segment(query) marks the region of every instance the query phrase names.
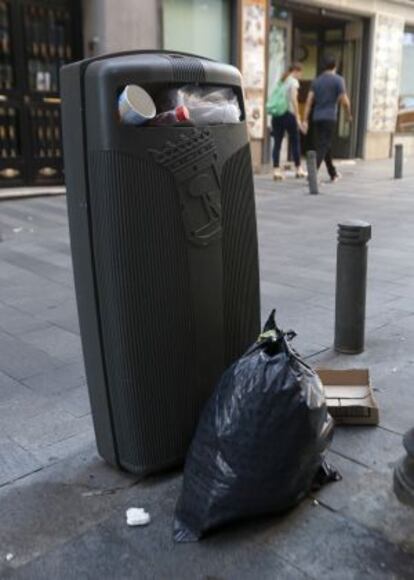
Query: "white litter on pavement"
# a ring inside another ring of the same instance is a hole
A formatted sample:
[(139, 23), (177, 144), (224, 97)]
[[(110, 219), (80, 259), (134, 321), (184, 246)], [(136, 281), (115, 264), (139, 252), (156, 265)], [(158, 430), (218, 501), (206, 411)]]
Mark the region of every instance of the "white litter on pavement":
[(10, 561), (14, 558), (14, 554), (10, 553), (7, 553), (6, 556), (6, 561)]
[(138, 508), (132, 507), (126, 510), (127, 525), (132, 526), (141, 526), (149, 524), (151, 520), (149, 513), (145, 511), (146, 510), (142, 508)]
[(19, 233), (24, 230), (23, 229), (22, 227), (15, 227), (17, 228), (13, 228), (13, 232), (15, 233)]

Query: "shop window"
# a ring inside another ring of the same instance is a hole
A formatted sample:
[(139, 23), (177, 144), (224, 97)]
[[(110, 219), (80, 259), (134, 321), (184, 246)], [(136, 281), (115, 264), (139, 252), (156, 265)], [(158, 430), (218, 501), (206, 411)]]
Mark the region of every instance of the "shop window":
[(270, 27), (268, 43), (269, 47), (268, 51), (269, 59), (268, 69), (269, 71), (268, 95), (269, 97), (286, 69), (288, 60), (288, 47), (287, 28), (278, 26), (277, 22), (273, 22)]
[(318, 35), (314, 32), (304, 32), (298, 30), (296, 34), (295, 59), (301, 63), (303, 67), (303, 80), (311, 81), (317, 76), (318, 52)]
[(339, 28), (340, 29), (334, 29), (326, 30), (325, 33), (325, 42), (342, 42), (344, 34), (343, 33), (343, 29)]
[(403, 47), (403, 53), (401, 73), (400, 95), (399, 102), (399, 108), (397, 120), (397, 132), (407, 132), (414, 133), (414, 76), (413, 72), (414, 68), (414, 29), (407, 29), (404, 34)]
[(163, 0), (163, 28), (164, 48), (168, 50), (174, 50), (192, 53), (230, 63), (231, 8), (232, 0)]

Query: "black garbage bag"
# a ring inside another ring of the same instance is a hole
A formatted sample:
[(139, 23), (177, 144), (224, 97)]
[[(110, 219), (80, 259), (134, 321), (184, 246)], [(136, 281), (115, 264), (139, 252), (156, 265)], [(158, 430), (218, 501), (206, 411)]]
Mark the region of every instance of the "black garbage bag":
[(318, 376), (297, 354), (290, 343), (295, 333), (284, 333), (277, 328), (273, 311), (256, 343), (224, 373), (203, 412), (186, 460), (182, 491), (176, 509), (174, 525), (174, 539), (179, 542), (195, 541), (208, 531), (235, 520), (260, 515), (281, 513), (294, 506), (316, 485), (338, 478), (338, 474), (324, 461), (323, 454), (331, 439), (333, 431), (333, 421), (328, 413), (322, 384)]

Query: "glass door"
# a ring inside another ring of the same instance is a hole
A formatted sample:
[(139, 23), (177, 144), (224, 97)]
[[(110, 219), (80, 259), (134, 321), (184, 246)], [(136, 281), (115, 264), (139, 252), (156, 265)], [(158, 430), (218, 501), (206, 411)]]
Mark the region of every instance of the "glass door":
[(64, 181), (60, 121), (59, 70), (62, 65), (81, 56), (80, 7), (78, 0), (0, 0), (0, 186), (60, 184)]
[[(284, 19), (272, 17), (269, 22), (268, 49), (267, 76), (267, 99), (269, 97), (287, 67), (291, 51), (291, 19), (289, 14), (285, 12)], [(267, 116), (267, 129), (265, 135), (265, 142), (263, 150), (263, 162), (268, 163), (271, 158), (271, 148), (272, 144), (271, 133), (271, 117)]]
[(347, 120), (346, 113), (341, 106), (339, 110), (337, 132), (333, 147), (333, 153), (334, 157), (343, 158), (350, 158), (355, 157), (356, 153), (357, 135), (357, 127), (358, 121), (357, 116), (359, 108), (359, 82), (361, 71), (361, 58), (363, 27), (361, 21), (347, 23), (343, 29), (326, 30), (324, 37), (324, 52), (334, 55), (338, 63), (338, 72), (344, 77), (346, 86), (347, 92), (351, 101), (351, 106), (354, 117), (354, 121), (351, 123)]
[(25, 184), (25, 172), (24, 151), (22, 147), (22, 107), (18, 97), (18, 80), (16, 76), (16, 61), (15, 57), (16, 37), (13, 19), (15, 7), (11, 0), (0, 0), (0, 7), (0, 187), (5, 187)]
[(73, 15), (69, 2), (62, 0), (58, 2), (49, 3), (44, 0), (23, 0), (21, 8), (24, 48), (25, 87), (24, 106), (28, 121), (28, 136), (30, 147), (30, 160), (28, 164), (28, 181), (34, 185), (63, 183), (63, 162), (61, 138), (59, 83), (59, 69), (73, 59)]
[(269, 48), (268, 69), (269, 73), (268, 78), (268, 86), (267, 95), (269, 97), (287, 66), (288, 54), (288, 30), (284, 22), (283, 23), (275, 19), (270, 22), (269, 37)]

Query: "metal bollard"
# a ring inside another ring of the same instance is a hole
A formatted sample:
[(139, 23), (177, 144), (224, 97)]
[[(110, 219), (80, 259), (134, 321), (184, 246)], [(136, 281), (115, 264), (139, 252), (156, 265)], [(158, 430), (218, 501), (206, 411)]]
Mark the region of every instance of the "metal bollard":
[(336, 283), (335, 328), (334, 348), (338, 352), (352, 354), (361, 353), (364, 349), (365, 317), (367, 270), (367, 243), (371, 237), (371, 225), (358, 219), (338, 224), (337, 264)]
[(403, 442), (407, 454), (399, 461), (394, 470), (394, 491), (396, 495), (401, 502), (414, 507), (414, 427), (404, 435)]
[(397, 179), (401, 179), (403, 176), (403, 146), (402, 144), (398, 144), (396, 145), (395, 146), (395, 157), (394, 178)]
[(319, 194), (318, 181), (318, 174), (316, 158), (316, 152), (311, 150), (307, 152), (306, 159), (308, 176), (309, 192), (311, 194)]

